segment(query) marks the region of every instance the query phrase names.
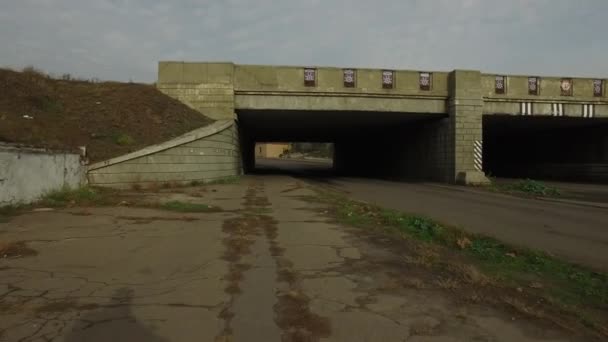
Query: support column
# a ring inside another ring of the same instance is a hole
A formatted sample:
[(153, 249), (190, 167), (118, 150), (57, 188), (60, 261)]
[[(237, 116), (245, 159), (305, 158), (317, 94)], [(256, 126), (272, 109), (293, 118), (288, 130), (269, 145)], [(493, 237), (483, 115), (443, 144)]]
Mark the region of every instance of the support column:
[(448, 168), (451, 180), (456, 183), (469, 185), (490, 183), (483, 171), (482, 132), (483, 100), (481, 86), (481, 75), (480, 71), (456, 70), (450, 74), (450, 97), (448, 105), (449, 123), (449, 139), (447, 143), (448, 155)]

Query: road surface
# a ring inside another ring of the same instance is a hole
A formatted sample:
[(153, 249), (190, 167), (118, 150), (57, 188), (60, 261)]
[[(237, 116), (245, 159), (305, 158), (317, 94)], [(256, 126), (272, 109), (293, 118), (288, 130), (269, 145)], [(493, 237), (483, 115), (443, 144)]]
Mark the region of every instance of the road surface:
[[(211, 205), (219, 210), (205, 213), (174, 213), (151, 208), (131, 207), (74, 208), (27, 213), (0, 224), (0, 242), (21, 241), (26, 245), (0, 260), (0, 341), (127, 342), (209, 341), (222, 342), (267, 342), (330, 341), (334, 342), (513, 341), (590, 341), (583, 334), (584, 328), (571, 317), (565, 322), (575, 322), (569, 329), (551, 323), (552, 312), (536, 312), (537, 302), (526, 303), (526, 293), (504, 293), (492, 286), (481, 287), (480, 275), (450, 259), (442, 262), (454, 262), (451, 271), (426, 267), (419, 251), (402, 240), (339, 225), (323, 213), (325, 209), (302, 199), (315, 193), (293, 177), (277, 175), (247, 176), (239, 184), (173, 189), (129, 195), (129, 204), (176, 201)], [(513, 305), (523, 305), (534, 316), (511, 309)]]
[(593, 202), (592, 206), (522, 198), (463, 187), (428, 183), (407, 183), (357, 178), (333, 178), (328, 164), (281, 160), (259, 160), (258, 165), (262, 173), (274, 173), (287, 172), (311, 181), (345, 191), (353, 198), (372, 203), (388, 208), (430, 217), (445, 224), (460, 227), (471, 232), (484, 234), (512, 244), (543, 250), (576, 263), (584, 264), (603, 271), (608, 271), (608, 208), (597, 207), (607, 198), (600, 195), (608, 193), (607, 186), (597, 186), (553, 183), (576, 195), (577, 200), (585, 202)]

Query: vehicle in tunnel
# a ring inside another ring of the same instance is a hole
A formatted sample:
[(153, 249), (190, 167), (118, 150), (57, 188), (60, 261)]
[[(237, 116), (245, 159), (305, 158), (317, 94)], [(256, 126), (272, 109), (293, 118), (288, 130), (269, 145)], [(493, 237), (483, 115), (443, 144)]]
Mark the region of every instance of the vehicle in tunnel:
[(608, 183), (608, 119), (602, 118), (557, 117), (545, 116), (541, 117), (502, 115), (483, 115), (483, 168), (485, 173), (490, 176), (512, 178), (527, 178), (547, 180), (575, 181)]

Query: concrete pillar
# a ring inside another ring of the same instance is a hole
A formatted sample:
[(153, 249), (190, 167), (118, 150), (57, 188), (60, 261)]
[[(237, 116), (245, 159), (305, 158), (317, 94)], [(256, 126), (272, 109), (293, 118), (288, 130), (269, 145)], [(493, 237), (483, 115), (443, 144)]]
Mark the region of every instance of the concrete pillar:
[(446, 146), (448, 159), (446, 167), (450, 181), (462, 184), (484, 184), (489, 182), (482, 169), (482, 117), (483, 103), (481, 79), (480, 71), (456, 70), (450, 74), (449, 90), (450, 94), (448, 106), (448, 139)]

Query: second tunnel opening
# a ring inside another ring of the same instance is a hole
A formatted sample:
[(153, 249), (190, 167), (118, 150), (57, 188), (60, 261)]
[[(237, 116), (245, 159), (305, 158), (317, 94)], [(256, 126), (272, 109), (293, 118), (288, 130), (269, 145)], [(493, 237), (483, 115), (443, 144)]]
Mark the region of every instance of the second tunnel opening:
[(608, 183), (608, 119), (569, 117), (534, 117), (503, 115), (483, 115), (483, 157), (485, 173), (490, 176), (509, 178), (529, 178), (533, 179), (584, 182), (599, 182)]

